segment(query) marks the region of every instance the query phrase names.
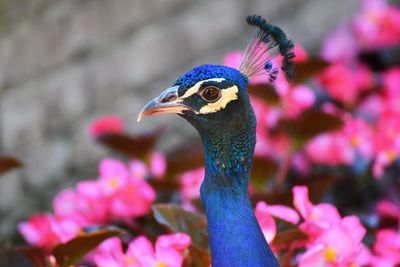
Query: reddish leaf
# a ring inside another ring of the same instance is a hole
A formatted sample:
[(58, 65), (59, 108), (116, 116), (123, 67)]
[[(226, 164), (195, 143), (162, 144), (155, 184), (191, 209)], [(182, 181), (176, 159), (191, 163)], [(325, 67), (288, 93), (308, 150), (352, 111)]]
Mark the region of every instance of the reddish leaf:
[(15, 168), (18, 168), (22, 166), (22, 163), (14, 158), (6, 156), (0, 156), (0, 175), (5, 173)]
[(189, 145), (184, 145), (174, 150), (167, 153), (167, 164), (168, 168), (167, 172), (171, 175), (174, 175), (190, 170), (204, 166), (203, 148), (200, 144), (196, 145), (191, 144)]
[(182, 232), (187, 234), (191, 237), (193, 245), (195, 245), (201, 249), (207, 251), (209, 247), (208, 243), (207, 222), (205, 216), (187, 211), (177, 205), (169, 204), (157, 204), (152, 207), (154, 216), (157, 222), (167, 227), (174, 232)]
[(329, 65), (329, 63), (321, 59), (317, 58), (311, 58), (305, 62), (297, 63), (296, 64), (296, 70), (295, 77), (293, 81), (296, 84), (304, 82), (308, 79), (317, 74), (323, 69)]
[(250, 84), (248, 87), (248, 92), (252, 95), (264, 100), (269, 104), (272, 105), (277, 105), (279, 102), (279, 95), (271, 84), (264, 83), (266, 84)]
[(299, 241), (306, 240), (308, 237), (305, 233), (298, 229), (290, 229), (292, 230), (287, 230), (282, 232), (278, 232), (276, 236), (273, 241), (273, 245), (278, 246), (286, 245), (295, 241)]
[(255, 187), (258, 191), (263, 191), (264, 187), (266, 183), (278, 169), (278, 164), (274, 161), (273, 160), (262, 157), (255, 157), (253, 164), (253, 168), (251, 174), (251, 182)]
[(309, 189), (309, 197), (312, 202), (317, 203), (323, 198), (338, 180), (338, 177), (325, 175), (326, 176), (318, 176), (307, 179), (300, 180), (298, 185), (306, 185)]
[(58, 245), (53, 249), (52, 253), (55, 257), (58, 264), (62, 267), (67, 267), (78, 264), (81, 259), (89, 252), (98, 246), (102, 242), (107, 239), (115, 236), (119, 236), (120, 232), (115, 230), (100, 230), (100, 231), (88, 233), (85, 233), (71, 240), (66, 243)]
[(41, 248), (37, 247), (26, 246), (23, 246), (15, 248), (15, 250), (22, 254), (36, 267), (47, 267), (52, 266), (49, 260), (48, 261), (48, 256), (46, 252)]
[(297, 141), (298, 141), (302, 144), (309, 139), (321, 133), (335, 130), (340, 129), (343, 125), (343, 121), (338, 117), (331, 114), (325, 113), (319, 110), (310, 109), (304, 112), (299, 118), (293, 119), (281, 119), (278, 123), (278, 128), (284, 131)]
[(179, 189), (180, 184), (176, 181), (172, 181), (172, 179), (169, 179), (172, 176), (168, 176), (167, 179), (159, 180), (157, 180), (153, 179), (149, 181), (149, 184), (157, 191), (161, 190), (164, 191), (171, 191), (173, 192), (177, 190), (178, 187)]
[[(296, 185), (304, 185), (308, 187), (309, 191), (309, 196), (310, 200), (314, 203), (318, 203), (327, 193), (332, 187), (336, 182), (338, 178), (334, 176), (318, 176), (309, 178), (296, 181)], [(279, 204), (284, 205), (291, 206), (293, 202), (292, 186), (285, 191), (281, 192), (263, 193), (256, 193), (251, 196), (252, 203), (255, 204), (259, 201), (265, 201), (269, 204)]]
[(107, 133), (99, 135), (96, 140), (105, 146), (133, 158), (145, 159), (148, 154), (153, 150), (155, 143), (158, 137), (159, 137), (160, 131), (155, 132), (132, 137), (123, 133)]
[(195, 246), (191, 246), (189, 249), (189, 253), (188, 258), (187, 256), (183, 265), (185, 267), (207, 267), (211, 266), (211, 256), (209, 252), (207, 251), (202, 250)]

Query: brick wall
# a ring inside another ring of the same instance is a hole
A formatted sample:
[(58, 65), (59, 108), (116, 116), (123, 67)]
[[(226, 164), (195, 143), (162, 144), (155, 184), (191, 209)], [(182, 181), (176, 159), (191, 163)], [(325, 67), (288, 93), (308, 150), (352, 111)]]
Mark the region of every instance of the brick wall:
[(15, 1), (7, 0), (0, 3), (0, 103), (0, 153), (16, 156), (26, 164), (24, 169), (12, 172), (0, 178), (0, 240), (8, 239), (15, 230), (16, 223), (30, 213), (51, 207), (51, 198), (59, 189), (80, 179), (95, 176), (97, 160), (111, 153), (99, 147), (87, 136), (86, 129), (89, 122), (98, 116), (111, 113), (124, 116), (131, 131), (138, 132), (156, 125), (169, 125), (160, 146), (165, 147), (172, 143), (177, 143), (178, 137), (192, 135), (195, 131), (177, 117), (169, 116), (146, 120), (140, 124), (136, 124), (136, 116), (143, 103), (169, 85), (177, 75), (196, 65), (204, 63), (220, 63), (225, 52), (243, 47), (250, 32), (244, 21), (246, 14), (257, 13), (283, 27), (290, 37), (315, 52), (324, 34), (356, 11), (359, 2), (343, 0), (257, 0), (245, 1), (233, 0), (205, 1), (183, 0), (29, 0)]

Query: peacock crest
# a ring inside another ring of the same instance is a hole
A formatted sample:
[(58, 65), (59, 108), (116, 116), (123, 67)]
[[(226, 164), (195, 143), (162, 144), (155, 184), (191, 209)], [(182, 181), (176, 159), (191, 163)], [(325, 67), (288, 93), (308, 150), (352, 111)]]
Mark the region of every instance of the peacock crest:
[[(285, 74), (287, 80), (291, 81), (294, 77), (294, 64), (293, 59), (295, 56), (293, 52), (294, 45), (292, 41), (288, 39), (283, 31), (278, 27), (267, 23), (261, 16), (253, 15), (247, 17), (247, 24), (258, 27), (258, 29), (244, 51), (239, 69), (240, 72), (248, 78), (256, 77), (262, 75), (268, 75), (270, 82), (274, 82), (281, 71)], [(278, 55), (282, 56), (281, 62), (273, 60)]]

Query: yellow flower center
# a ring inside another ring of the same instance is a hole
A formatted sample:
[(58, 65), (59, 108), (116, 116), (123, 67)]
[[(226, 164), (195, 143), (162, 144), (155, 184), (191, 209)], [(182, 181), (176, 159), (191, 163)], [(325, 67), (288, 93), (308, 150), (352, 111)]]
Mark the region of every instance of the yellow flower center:
[(313, 220), (318, 220), (319, 217), (317, 212), (315, 210), (310, 214), (310, 218)]
[(361, 143), (361, 141), (359, 137), (355, 136), (351, 138), (350, 141), (353, 147), (358, 147)]
[(397, 155), (396, 151), (392, 150), (389, 150), (385, 152), (386, 156), (389, 160), (390, 161), (392, 162), (393, 161), (396, 159)]
[(156, 263), (157, 264), (153, 267), (168, 267), (165, 263), (161, 262), (160, 262)]
[(323, 255), (326, 261), (328, 262), (332, 262), (336, 259), (337, 253), (335, 249), (331, 246), (328, 247), (328, 248), (324, 250)]
[(348, 266), (350, 267), (358, 267), (357, 264), (353, 263)]
[(124, 264), (129, 265), (131, 265), (135, 263), (136, 261), (133, 257), (129, 256), (125, 256), (124, 259)]
[(119, 181), (117, 177), (115, 177), (111, 178), (108, 182), (109, 186), (113, 189), (116, 189), (119, 185)]

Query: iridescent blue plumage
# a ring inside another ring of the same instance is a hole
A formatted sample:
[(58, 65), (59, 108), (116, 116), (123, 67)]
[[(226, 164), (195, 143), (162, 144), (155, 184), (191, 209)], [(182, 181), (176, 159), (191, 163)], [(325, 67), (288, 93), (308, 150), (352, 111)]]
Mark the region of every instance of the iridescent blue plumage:
[[(188, 88), (193, 86), (200, 81), (215, 78), (224, 78), (228, 87), (232, 84), (238, 86), (238, 99), (228, 104), (226, 108), (213, 114), (201, 115), (188, 111), (180, 115), (193, 124), (200, 134), (203, 142), (206, 167), (206, 173), (204, 181), (201, 187), (201, 196), (207, 215), (213, 266), (222, 267), (226, 266), (233, 267), (254, 267), (279, 266), (273, 254), (264, 237), (253, 211), (248, 195), (248, 185), (252, 164), (255, 142), (256, 120), (247, 91), (247, 78), (237, 70), (228, 67), (216, 65), (203, 65), (195, 68), (178, 79), (174, 85), (179, 86), (180, 96)], [(198, 99), (194, 97), (183, 101), (185, 105), (198, 106)]]
[[(239, 70), (224, 66), (216, 65), (204, 65), (196, 67), (187, 73), (178, 78), (173, 85), (146, 105), (139, 116), (166, 113), (177, 113), (191, 123), (198, 131), (203, 141), (206, 173), (201, 188), (201, 198), (205, 208), (207, 216), (212, 262), (212, 267), (257, 267), (280, 266), (277, 261), (265, 238), (257, 221), (248, 196), (248, 186), (252, 165), (256, 140), (256, 120), (247, 90), (249, 78), (259, 75), (267, 75), (271, 81), (275, 81), (277, 73), (284, 73), (289, 79), (293, 77), (294, 66), (292, 60), (294, 55), (291, 51), (293, 47), (292, 42), (288, 40), (281, 29), (267, 23), (260, 16), (250, 16), (247, 20), (250, 25), (254, 25), (259, 28), (258, 33), (246, 50)], [(277, 54), (283, 58), (281, 67), (276, 67), (272, 60)]]
[(225, 66), (209, 64), (198, 66), (194, 68), (190, 71), (184, 74), (175, 81), (174, 84), (179, 86), (182, 88), (189, 88), (196, 84), (197, 82), (209, 79), (216, 78), (224, 78), (228, 80), (236, 81), (236, 82), (240, 83), (240, 88), (246, 89), (247, 84), (248, 80), (246, 76), (245, 76), (240, 72), (236, 69)]

